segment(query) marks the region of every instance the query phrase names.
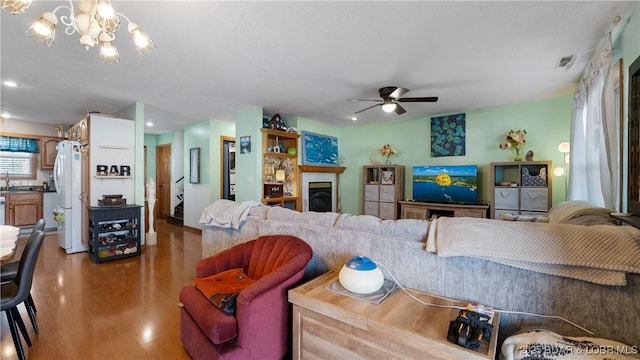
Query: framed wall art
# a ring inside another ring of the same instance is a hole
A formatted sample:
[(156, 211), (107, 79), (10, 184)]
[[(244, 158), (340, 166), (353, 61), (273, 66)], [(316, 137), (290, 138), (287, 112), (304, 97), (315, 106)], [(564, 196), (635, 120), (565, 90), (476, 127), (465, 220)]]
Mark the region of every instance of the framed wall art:
[(338, 141), (337, 137), (329, 136), (306, 131), (302, 131), (301, 136), (302, 137), (303, 163), (305, 165), (339, 166)]
[(465, 127), (465, 114), (457, 114), (431, 118), (431, 157), (458, 156), (465, 156), (465, 151), (466, 134)]
[(240, 139), (240, 154), (246, 154), (251, 153), (251, 136), (241, 136)]
[(190, 183), (195, 184), (200, 183), (200, 148), (190, 148), (190, 172), (189, 177)]

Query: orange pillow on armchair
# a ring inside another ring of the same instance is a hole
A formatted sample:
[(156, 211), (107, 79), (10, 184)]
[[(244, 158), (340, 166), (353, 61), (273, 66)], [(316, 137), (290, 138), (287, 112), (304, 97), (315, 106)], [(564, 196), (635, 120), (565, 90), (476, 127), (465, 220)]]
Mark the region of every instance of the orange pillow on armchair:
[(194, 286), (208, 298), (214, 305), (227, 314), (233, 314), (235, 311), (236, 299), (240, 291), (241, 291), (256, 281), (246, 275), (241, 268), (235, 268), (205, 277), (199, 277), (194, 280)]

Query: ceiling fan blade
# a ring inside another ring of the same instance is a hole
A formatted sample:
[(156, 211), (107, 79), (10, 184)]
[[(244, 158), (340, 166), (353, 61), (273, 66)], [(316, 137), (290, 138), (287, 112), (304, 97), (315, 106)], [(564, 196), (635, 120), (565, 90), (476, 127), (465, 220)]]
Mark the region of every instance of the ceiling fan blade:
[(363, 109), (358, 111), (353, 114), (356, 114), (361, 113), (368, 110), (381, 105), (380, 103), (378, 104), (376, 104)]
[(379, 88), (379, 93), (380, 97), (384, 98), (389, 97), (395, 99), (397, 99), (404, 94), (409, 91), (409, 89), (398, 87), (392, 86), (388, 86), (390, 87), (384, 87), (380, 89)]
[(398, 99), (403, 95), (409, 91), (409, 89), (398, 87), (397, 89), (390, 94), (389, 93), (389, 97), (390, 97), (397, 100)]
[(406, 113), (406, 111), (403, 107), (396, 103), (395, 113), (398, 115), (402, 115), (402, 114)]
[(370, 101), (380, 102), (380, 99), (348, 99), (347, 101), (355, 102)]
[(411, 98), (402, 98), (396, 100), (399, 102), (436, 102), (438, 101), (438, 97), (413, 97)]

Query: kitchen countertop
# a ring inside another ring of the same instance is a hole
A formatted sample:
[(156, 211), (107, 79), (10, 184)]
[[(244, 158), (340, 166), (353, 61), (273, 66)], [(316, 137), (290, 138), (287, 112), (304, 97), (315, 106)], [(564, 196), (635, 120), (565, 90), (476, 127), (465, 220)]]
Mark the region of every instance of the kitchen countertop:
[(27, 189), (23, 190), (10, 190), (8, 191), (4, 190), (0, 191), (0, 194), (4, 195), (9, 194), (31, 193), (37, 192), (38, 193), (55, 193), (55, 190), (30, 190)]

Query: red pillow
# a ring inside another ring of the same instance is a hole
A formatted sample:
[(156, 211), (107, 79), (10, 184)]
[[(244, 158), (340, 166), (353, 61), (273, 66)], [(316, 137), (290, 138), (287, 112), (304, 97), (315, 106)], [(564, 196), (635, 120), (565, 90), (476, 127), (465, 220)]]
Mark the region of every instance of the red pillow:
[(254, 283), (255, 281), (246, 275), (241, 268), (236, 268), (205, 277), (197, 277), (194, 281), (194, 286), (200, 291), (217, 307), (227, 314), (233, 314), (235, 310), (236, 299), (240, 291)]

